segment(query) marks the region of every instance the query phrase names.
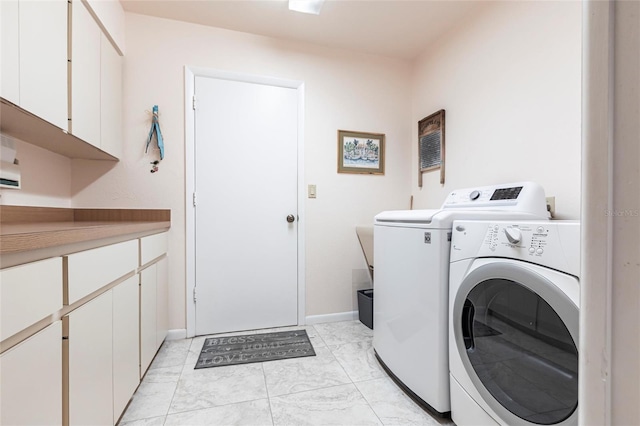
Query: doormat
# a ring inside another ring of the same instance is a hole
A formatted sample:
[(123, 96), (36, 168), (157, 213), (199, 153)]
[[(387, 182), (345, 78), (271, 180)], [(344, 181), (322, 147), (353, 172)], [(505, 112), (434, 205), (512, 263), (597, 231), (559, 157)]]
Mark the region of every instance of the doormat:
[(316, 355), (305, 330), (290, 331), (225, 337), (214, 337), (206, 339), (194, 369), (252, 363), (311, 356)]

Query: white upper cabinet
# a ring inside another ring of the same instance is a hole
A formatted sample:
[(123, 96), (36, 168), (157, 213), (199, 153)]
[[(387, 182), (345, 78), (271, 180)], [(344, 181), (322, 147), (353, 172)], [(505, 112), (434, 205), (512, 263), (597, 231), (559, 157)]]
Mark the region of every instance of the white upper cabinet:
[(0, 6), (0, 96), (15, 104), (19, 104), (19, 4), (17, 0), (1, 0)]
[(0, 0), (0, 96), (4, 99), (0, 104), (0, 131), (30, 143), (71, 158), (115, 160), (122, 156), (122, 64), (124, 12), (117, 0), (92, 2), (95, 9), (88, 3), (81, 0)]
[(100, 98), (101, 92), (101, 31), (85, 6), (80, 0), (72, 1), (71, 52), (71, 133), (77, 137), (95, 146), (100, 148), (101, 102)]
[(19, 0), (19, 105), (26, 110), (64, 130), (68, 130), (68, 85), (67, 80), (68, 72), (67, 68), (68, 12), (68, 4), (66, 0), (49, 0), (43, 1)]
[(116, 157), (121, 158), (123, 149), (122, 138), (122, 58), (115, 49), (103, 33), (101, 36), (101, 87), (100, 94), (101, 100), (100, 137), (102, 150)]
[(92, 10), (94, 15), (117, 50), (122, 56), (126, 55), (125, 40), (125, 12), (119, 0), (84, 0), (84, 3)]
[(72, 0), (72, 21), (71, 38), (72, 42), (71, 59), (71, 134), (116, 157), (120, 157), (122, 149), (121, 109), (122, 97), (122, 65), (121, 58), (83, 2), (79, 0)]

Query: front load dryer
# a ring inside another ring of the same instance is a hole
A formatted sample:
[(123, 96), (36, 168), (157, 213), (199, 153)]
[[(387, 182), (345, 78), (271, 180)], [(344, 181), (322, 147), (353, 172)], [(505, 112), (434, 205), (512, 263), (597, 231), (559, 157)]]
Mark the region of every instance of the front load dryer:
[(384, 368), (406, 393), (423, 406), (436, 414), (447, 415), (450, 410), (448, 353), (448, 273), (452, 221), (456, 219), (548, 219), (544, 190), (533, 182), (518, 183), (457, 190), (450, 193), (439, 210), (387, 211), (376, 216), (374, 226), (374, 331), (373, 344), (376, 355)]
[(578, 383), (580, 227), (578, 222), (563, 221), (516, 222), (508, 221), (455, 221), (453, 225), (450, 271), (450, 327), (449, 344), (452, 418), (458, 426), (477, 425), (577, 425)]

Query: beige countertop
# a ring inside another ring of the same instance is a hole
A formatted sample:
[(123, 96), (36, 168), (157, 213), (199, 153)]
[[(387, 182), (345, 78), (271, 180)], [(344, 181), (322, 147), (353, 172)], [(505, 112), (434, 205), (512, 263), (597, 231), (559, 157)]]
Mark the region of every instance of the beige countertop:
[(170, 210), (98, 209), (72, 209), (14, 206), (0, 206), (0, 252), (3, 267), (87, 249), (169, 230), (170, 226)]

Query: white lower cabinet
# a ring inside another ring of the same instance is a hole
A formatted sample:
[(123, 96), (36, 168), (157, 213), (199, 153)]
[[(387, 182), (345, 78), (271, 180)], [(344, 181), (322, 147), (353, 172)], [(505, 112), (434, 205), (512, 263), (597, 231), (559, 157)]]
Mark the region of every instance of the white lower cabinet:
[(67, 304), (72, 304), (112, 282), (136, 270), (138, 259), (138, 244), (137, 239), (94, 249), (71, 254), (64, 257), (67, 265)]
[(25, 329), (35, 323), (46, 318), (62, 308), (63, 296), (63, 279), (62, 258), (56, 257), (26, 264), (0, 270), (0, 342)]
[(113, 404), (113, 300), (112, 291), (108, 291), (68, 314), (68, 361), (69, 425), (114, 425)]
[[(4, 269), (0, 270), (0, 341), (14, 345), (0, 354), (0, 425), (114, 425), (119, 419), (167, 334), (168, 324), (168, 259), (166, 255), (166, 233), (164, 233)], [(35, 323), (44, 328), (32, 335)], [(145, 265), (140, 265), (140, 259), (150, 259)]]
[(168, 276), (167, 272), (168, 258), (165, 257), (140, 272), (140, 319), (141, 317), (140, 328), (141, 355), (140, 358), (140, 377), (142, 377), (148, 368), (156, 353), (167, 336), (168, 324)]
[(156, 308), (156, 347), (159, 348), (167, 336), (168, 330), (168, 261), (168, 257), (165, 257), (156, 263), (157, 271)]
[(155, 355), (158, 347), (157, 340), (157, 263), (148, 267), (140, 272), (140, 378), (144, 375)]
[(69, 391), (69, 425), (113, 425), (121, 415), (139, 383), (139, 330), (138, 277), (134, 276), (77, 309), (68, 315)]
[(140, 266), (143, 266), (152, 261), (160, 257), (168, 251), (168, 235), (166, 232), (145, 237), (140, 239)]
[(168, 236), (166, 232), (145, 237), (140, 239), (140, 268), (154, 261), (139, 273), (140, 277), (140, 377), (143, 377), (155, 355), (165, 339), (168, 331), (168, 257), (166, 256), (168, 243)]
[(57, 321), (0, 355), (0, 377), (2, 381), (0, 388), (0, 425), (61, 425), (63, 421), (62, 410), (62, 330), (61, 321)]
[(112, 290), (113, 294), (113, 420), (117, 421), (140, 382), (139, 377), (139, 303), (138, 298), (139, 284), (137, 275), (130, 278)]

